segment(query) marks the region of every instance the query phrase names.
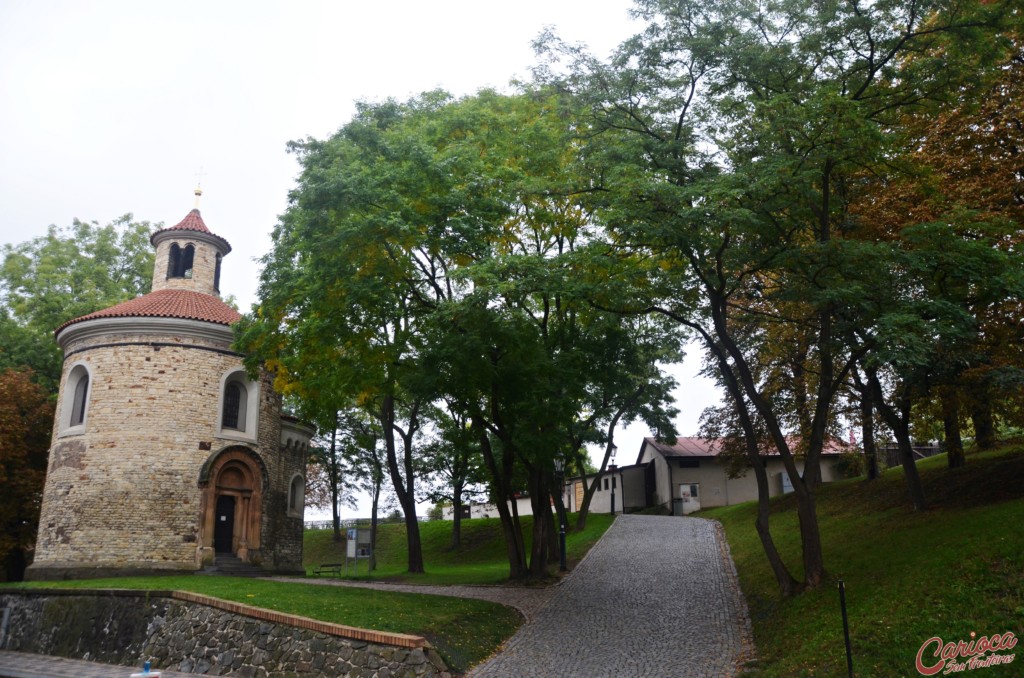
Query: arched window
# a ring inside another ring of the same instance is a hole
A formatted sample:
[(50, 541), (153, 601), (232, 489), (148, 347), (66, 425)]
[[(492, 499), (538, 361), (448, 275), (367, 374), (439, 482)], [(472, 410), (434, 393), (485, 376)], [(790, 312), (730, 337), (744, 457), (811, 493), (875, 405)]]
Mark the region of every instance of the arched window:
[(181, 250), (177, 243), (172, 243), (170, 247), (167, 271), (167, 278), (180, 277), (177, 272), (180, 268)]
[(190, 244), (185, 247), (182, 253), (181, 262), (181, 272), (180, 276), (186, 278), (191, 278), (192, 274), (195, 248)]
[(256, 441), (258, 426), (260, 384), (254, 381), (249, 381), (244, 370), (236, 367), (223, 374), (221, 381), (221, 394), (218, 415), (218, 431), (221, 436), (237, 440)]
[(227, 429), (244, 430), (246, 421), (247, 391), (244, 385), (238, 381), (232, 380), (226, 384), (224, 392), (222, 419), (222, 427)]
[(305, 493), (305, 483), (302, 474), (296, 474), (292, 479), (289, 490), (288, 511), (289, 515), (301, 517), (303, 512)]
[(221, 272), (222, 259), (222, 255), (218, 253), (216, 256), (215, 265), (214, 285), (214, 289), (219, 292), (219, 284)]
[(195, 247), (190, 244), (183, 249), (176, 243), (172, 243), (170, 248), (167, 273), (167, 278), (191, 278), (194, 260)]
[(86, 407), (89, 388), (89, 378), (87, 372), (76, 382), (72, 405), (71, 418), (69, 424), (71, 426), (78, 426), (84, 424)]
[(62, 409), (59, 418), (61, 435), (82, 433), (87, 419), (90, 391), (90, 373), (84, 363), (79, 363), (72, 366), (63, 389)]

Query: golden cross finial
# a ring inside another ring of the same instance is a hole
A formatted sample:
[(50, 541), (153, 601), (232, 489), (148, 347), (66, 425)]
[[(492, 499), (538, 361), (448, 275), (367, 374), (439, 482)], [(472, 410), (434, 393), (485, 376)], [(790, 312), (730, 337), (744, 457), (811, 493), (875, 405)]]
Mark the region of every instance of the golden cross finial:
[(202, 166), (199, 171), (196, 175), (197, 177), (197, 185), (194, 191), (195, 199), (195, 209), (199, 209), (200, 205), (200, 199), (202, 195), (201, 183), (201, 179), (204, 174)]

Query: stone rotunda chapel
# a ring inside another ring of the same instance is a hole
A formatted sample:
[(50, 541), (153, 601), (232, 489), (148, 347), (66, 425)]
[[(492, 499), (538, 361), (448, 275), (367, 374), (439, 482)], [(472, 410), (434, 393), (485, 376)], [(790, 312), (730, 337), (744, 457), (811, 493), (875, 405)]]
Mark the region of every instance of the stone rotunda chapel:
[(54, 332), (64, 360), (34, 561), (26, 573), (30, 580), (200, 570), (217, 562), (220, 567), (240, 561), (276, 573), (301, 573), (305, 466), (312, 429), (281, 413), (281, 402), (268, 372), (251, 382), (242, 365), (242, 355), (232, 350), (232, 325), (241, 315), (220, 299), (219, 285), (222, 260), (231, 250), (229, 243), (209, 230), (195, 208), (180, 223), (150, 236), (156, 251), (152, 293), (67, 322)]

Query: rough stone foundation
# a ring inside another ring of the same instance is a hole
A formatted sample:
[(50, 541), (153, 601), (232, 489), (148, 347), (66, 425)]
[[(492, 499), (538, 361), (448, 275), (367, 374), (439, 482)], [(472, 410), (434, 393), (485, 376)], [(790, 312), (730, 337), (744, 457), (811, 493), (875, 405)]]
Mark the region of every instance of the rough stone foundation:
[(285, 676), (323, 678), (340, 676), (449, 678), (451, 674), (438, 654), (422, 637), (373, 631), (317, 621), (184, 592), (168, 591), (0, 589), (0, 649), (21, 651), (132, 666), (151, 660), (154, 667), (202, 674), (262, 678)]

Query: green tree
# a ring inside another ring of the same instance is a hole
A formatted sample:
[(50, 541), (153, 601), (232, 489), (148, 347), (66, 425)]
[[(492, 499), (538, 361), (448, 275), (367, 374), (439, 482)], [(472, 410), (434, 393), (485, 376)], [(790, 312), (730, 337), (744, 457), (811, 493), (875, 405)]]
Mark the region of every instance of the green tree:
[[(574, 332), (583, 350), (577, 350), (575, 371), (583, 378), (585, 385), (577, 414), (566, 422), (568, 458), (585, 484), (584, 495), (577, 514), (575, 529), (579, 533), (585, 529), (591, 503), (609, 463), (617, 427), (642, 419), (660, 439), (673, 441), (676, 434), (672, 420), (678, 411), (670, 404), (676, 381), (662, 371), (659, 365), (679, 362), (682, 357), (678, 336), (664, 319), (656, 316), (622, 316), (604, 311), (600, 313), (586, 313), (576, 321), (582, 326)], [(605, 450), (590, 482), (586, 483), (589, 459), (586, 453), (586, 444), (600, 444)], [(560, 513), (564, 511), (561, 502), (562, 492), (557, 492), (556, 505)], [(599, 295), (591, 289), (587, 295), (592, 299)]]
[[(410, 572), (423, 572), (415, 492), (415, 445), (425, 400), (410, 389), (420, 348), (419, 321), (454, 285), (443, 273), (449, 262), (441, 256), (444, 241), (457, 242), (462, 231), (471, 236), (475, 221), (448, 189), (453, 178), (418, 125), (450, 100), (444, 93), (430, 93), (405, 105), (389, 102), (377, 106), (361, 105), (357, 117), (326, 142), (311, 140), (291, 146), (303, 165), (299, 188), (292, 193), (292, 204), (275, 231), (275, 248), (264, 260), (258, 313), (239, 325), (240, 344), (248, 354), (251, 366), (263, 360), (276, 371), (279, 388), (307, 398), (329, 398), (354, 402), (373, 416), (381, 432), (387, 469), (405, 517)], [(472, 187), (461, 186), (463, 197), (473, 197)]]
[(468, 418), (463, 411), (452, 402), (442, 400), (442, 405), (431, 408), (430, 420), (437, 431), (424, 454), (424, 469), (434, 481), (424, 496), (435, 503), (430, 519), (441, 519), (444, 506), (452, 506), (453, 518), (451, 549), (457, 549), (461, 544), (461, 530), (462, 510), (465, 500), (483, 492), (483, 485), (486, 481), (481, 453), (470, 428)]
[(17, 245), (4, 244), (2, 265), (0, 269), (0, 335), (4, 340), (0, 348), (0, 366), (28, 365), (35, 370), (37, 380), (52, 392), (56, 392), (60, 377), (60, 354), (52, 338), (53, 332), (65, 322), (148, 292), (151, 286), (153, 256), (149, 242), (150, 232), (161, 225), (134, 221), (130, 213), (104, 226), (75, 220), (69, 228), (50, 227), (47, 234)]
[(319, 436), (311, 448), (306, 474), (306, 505), (322, 509), (330, 507), (332, 511), (333, 538), (337, 543), (344, 539), (341, 528), (340, 509), (344, 505), (355, 509), (355, 499), (352, 493), (346, 492), (343, 483), (345, 479), (345, 460), (343, 451), (346, 447), (346, 432), (343, 428), (343, 413), (335, 413), (333, 420), (328, 423), (330, 434)]
[[(965, 464), (960, 428), (964, 410), (971, 414), (977, 443), (984, 448), (994, 444), (996, 418), (1012, 416), (1021, 391), (1022, 339), (1019, 319), (1021, 303), (1020, 292), (1013, 293), (1014, 251), (1024, 239), (1024, 206), (1020, 157), (1024, 136), (1021, 126), (1024, 62), (1021, 55), (1020, 16), (1003, 35), (1005, 47), (994, 67), (977, 72), (980, 84), (940, 111), (911, 111), (900, 120), (906, 136), (898, 161), (860, 177), (851, 190), (850, 210), (858, 237), (913, 244), (917, 252), (934, 262), (922, 278), (931, 298), (942, 299), (960, 310), (961, 340), (934, 346), (930, 369), (916, 375), (917, 398), (934, 397), (939, 401), (938, 416), (942, 420), (950, 468)], [(929, 241), (907, 229), (928, 223), (940, 232)], [(923, 323), (934, 323), (935, 309), (921, 316)]]
[[(608, 191), (607, 207), (598, 213), (612, 232), (609, 251), (638, 274), (637, 293), (623, 309), (650, 310), (674, 319), (702, 342), (730, 397), (759, 488), (758, 533), (783, 594), (823, 584), (825, 572), (815, 502), (822, 449), (833, 419), (832, 404), (854, 362), (868, 350), (852, 331), (864, 318), (857, 288), (867, 272), (849, 278), (855, 259), (867, 246), (843, 240), (847, 186), (855, 171), (885, 163), (900, 112), (957, 94), (968, 63), (950, 56), (989, 51), (982, 30), (996, 9), (971, 3), (887, 2), (870, 4), (787, 1), (767, 4), (745, 0), (711, 4), (697, 1), (639, 0), (635, 10), (648, 29), (622, 45), (610, 64), (602, 64), (578, 50), (547, 39), (555, 57), (541, 73), (554, 74), (558, 57), (571, 62), (561, 86), (579, 93), (590, 107), (595, 138), (588, 153)], [(802, 547), (803, 581), (797, 581), (779, 557), (768, 526), (767, 481), (758, 450), (764, 437), (778, 452), (794, 484)], [(800, 378), (787, 396), (760, 366), (770, 347), (765, 327), (804, 344)], [(801, 450), (791, 449), (787, 418), (801, 435)], [(804, 474), (795, 465), (796, 451), (804, 454)]]
[(7, 369), (0, 373), (0, 483), (4, 487), (3, 499), (0, 503), (0, 559), (3, 563), (4, 581), (21, 580), (35, 542), (47, 462), (54, 406), (46, 391), (34, 382), (30, 371)]
[[(506, 97), (487, 91), (457, 101), (435, 91), (406, 102), (361, 106), (357, 117), (327, 142), (309, 140), (297, 146), (304, 169), (291, 207), (277, 230), (275, 250), (266, 258), (258, 312), (241, 324), (240, 347), (276, 371), (281, 387), (312, 397), (325, 393), (343, 395), (374, 412), (382, 432), (390, 474), (405, 516), (411, 543), (415, 529), (414, 476), (421, 471), (415, 450), (432, 407), (443, 398), (469, 422), (491, 478), (508, 547), (511, 577), (542, 576), (554, 552), (555, 536), (549, 503), (555, 458), (576, 453), (568, 444), (570, 425), (593, 399), (588, 383), (595, 371), (579, 369), (618, 316), (591, 308), (579, 292), (580, 265), (570, 254), (593, 234), (583, 198), (589, 193), (584, 176), (576, 172), (579, 145), (572, 143), (574, 120), (560, 96), (544, 91)], [(516, 478), (523, 477), (535, 514), (532, 554), (527, 559), (521, 527), (506, 503)], [(650, 397), (637, 410), (656, 407)], [(587, 320), (605, 314), (604, 324)]]

